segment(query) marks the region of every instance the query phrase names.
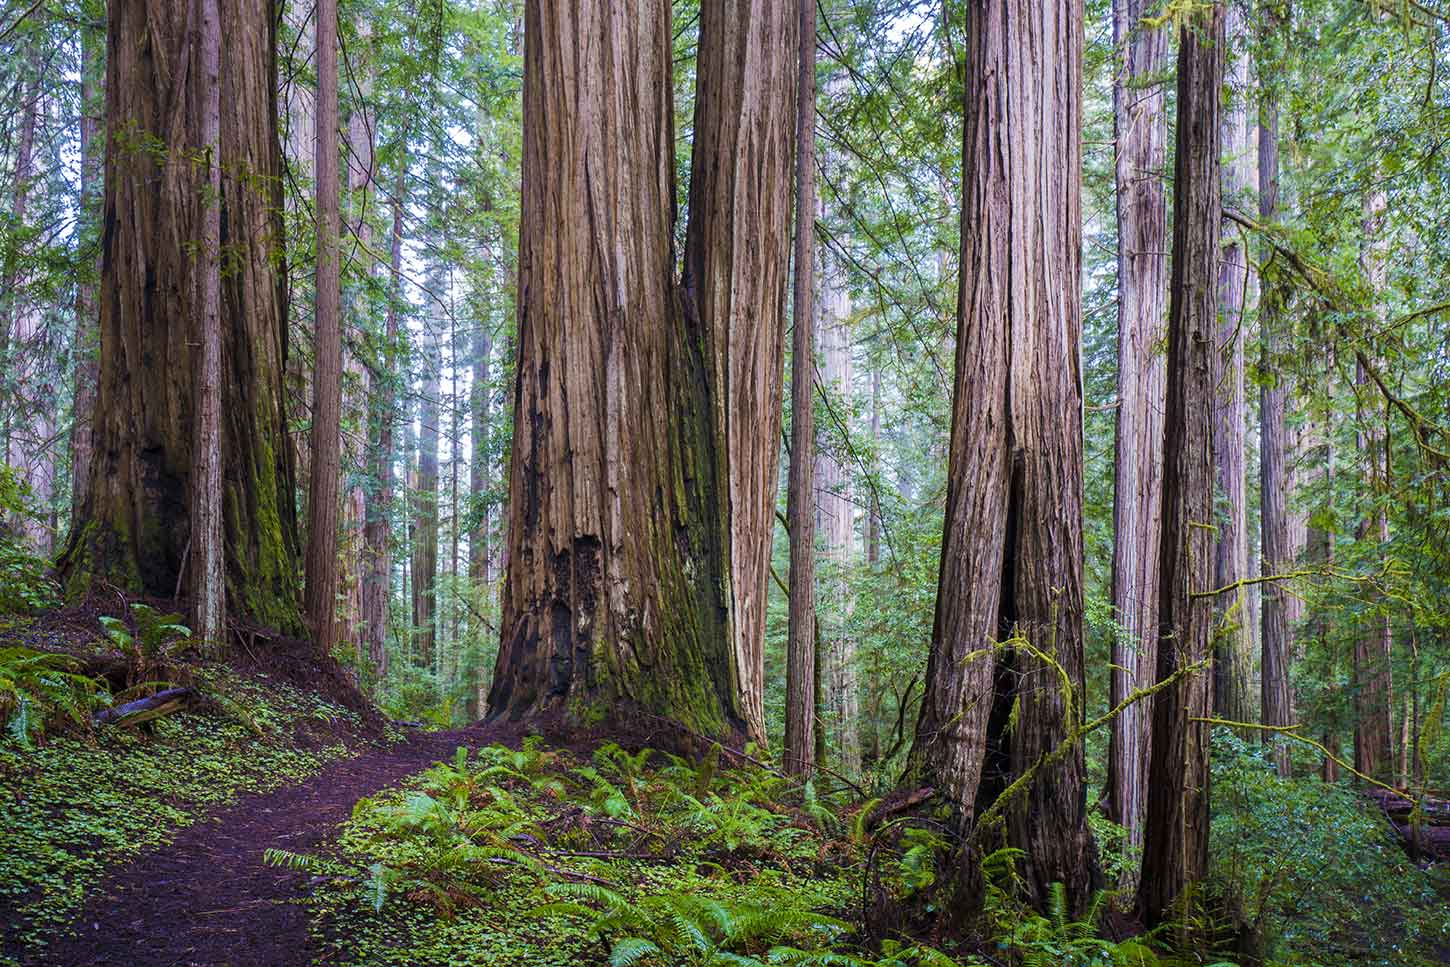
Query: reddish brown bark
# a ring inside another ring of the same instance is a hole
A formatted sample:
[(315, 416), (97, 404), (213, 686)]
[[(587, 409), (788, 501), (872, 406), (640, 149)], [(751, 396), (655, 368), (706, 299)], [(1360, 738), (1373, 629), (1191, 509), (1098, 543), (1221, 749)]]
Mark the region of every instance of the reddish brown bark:
[(1174, 907), (1207, 872), (1209, 817), (1208, 727), (1201, 721), (1210, 711), (1211, 676), (1207, 668), (1189, 671), (1210, 658), (1213, 623), (1213, 565), (1213, 366), (1221, 211), (1220, 146), (1225, 33), (1223, 7), (1217, 0), (1186, 21), (1179, 35), (1176, 154), (1165, 425), (1165, 454), (1160, 569), (1158, 681), (1184, 671), (1185, 675), (1155, 696), (1149, 787), (1157, 792), (1149, 798), (1139, 902), (1149, 925), (1193, 914)]
[(961, 259), (956, 365), (946, 517), (935, 623), (924, 695), (911, 760), (916, 777), (940, 790), (964, 819), (993, 802), (1007, 780), (1040, 766), (1035, 780), (1007, 812), (1007, 842), (1024, 850), (1024, 875), (1032, 898), (1044, 903), (1053, 883), (1065, 884), (1073, 909), (1086, 901), (1091, 874), (1081, 745), (1049, 763), (1042, 762), (1083, 719), (1082, 528), (1083, 449), (1081, 427), (1080, 187), (1082, 6), (1017, 2), (972, 4), (968, 19)]
[[(1118, 266), (1118, 406), (1116, 414), (1114, 528), (1112, 599), (1119, 627), (1113, 641), (1110, 699), (1113, 706), (1156, 680), (1156, 633), (1162, 473), (1164, 359), (1161, 350), (1165, 332), (1167, 222), (1163, 178), (1167, 124), (1161, 74), (1167, 59), (1168, 28), (1144, 23), (1144, 0), (1114, 0), (1114, 40), (1124, 59), (1114, 84), (1116, 148), (1115, 171), (1119, 243)], [(1125, 708), (1111, 725), (1108, 775), (1109, 809), (1114, 819), (1126, 829), (1130, 846), (1141, 848), (1147, 799), (1147, 772), (1151, 742), (1151, 698)], [(1126, 871), (1121, 888), (1134, 889), (1137, 869)]]
[[(204, 168), (192, 162), (201, 138), (202, 84), (184, 83), (185, 75), (200, 70), (197, 32), (187, 27), (188, 7), (117, 3), (110, 6), (106, 79), (107, 127), (100, 322), (100, 378), (90, 487), (60, 569), (74, 593), (102, 582), (167, 598), (174, 593), (190, 534), (190, 497), (197, 356), (191, 346), (198, 310), (189, 254), (203, 215)], [(276, 127), (275, 36), (271, 5), (257, 0), (219, 0), (228, 52), (219, 66), (221, 251), (227, 260), (221, 288), (221, 427), (228, 602), (230, 610), (293, 633), (302, 629), (297, 603), (297, 551), (292, 469), (285, 434), (281, 379), (286, 352), (280, 246), (281, 169)]]

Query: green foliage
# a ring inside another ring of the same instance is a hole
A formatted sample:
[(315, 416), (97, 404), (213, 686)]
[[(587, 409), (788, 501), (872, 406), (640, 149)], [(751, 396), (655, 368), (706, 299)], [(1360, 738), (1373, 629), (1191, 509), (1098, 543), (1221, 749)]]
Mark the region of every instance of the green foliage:
[(1450, 914), (1429, 876), (1409, 860), (1374, 807), (1347, 786), (1326, 784), (1316, 779), (1281, 779), (1261, 748), (1253, 747), (1228, 730), (1216, 730), (1213, 737), (1212, 886), (1237, 904), (1244, 918), (1268, 939), (1271, 955), (1287, 963), (1318, 963), (1362, 967), (1410, 967), (1435, 963), (1450, 941)]
[(631, 898), (593, 883), (552, 884), (544, 891), (555, 901), (537, 909), (539, 915), (580, 917), (588, 922), (587, 933), (592, 937), (612, 938), (610, 967), (630, 967), (637, 964), (659, 967), (710, 967), (717, 965), (763, 965), (764, 961), (750, 954), (782, 939), (814, 936), (825, 942), (848, 931), (848, 925), (840, 920), (797, 908), (731, 904), (689, 892), (666, 892)]
[(77, 672), (78, 662), (70, 656), (37, 651), (21, 647), (2, 647), (0, 651), (0, 718), (9, 736), (23, 747), (30, 748), (34, 738), (44, 731), (47, 724), (57, 718), (68, 718), (78, 724), (88, 724), (90, 713), (110, 700), (103, 683)]
[(8, 522), (17, 518), (34, 516), (31, 495), (11, 466), (0, 463), (0, 614), (32, 614), (57, 605), (59, 588), (46, 576), (47, 562), (31, 553), (12, 535)]
[(150, 736), (130, 729), (104, 729), (84, 738), (56, 735), (32, 750), (0, 740), (0, 902), (15, 913), (7, 938), (25, 944), (38, 944), (71, 919), (108, 868), (167, 843), (175, 832), (247, 792), (263, 792), (304, 779), (351, 751), (329, 732), (317, 733), (324, 718), (346, 727), (358, 723), (354, 712), (329, 705), (313, 694), (283, 685), (245, 678), (219, 667), (207, 672), (208, 682), (246, 704), (265, 728), (262, 734), (233, 719), (187, 712), (156, 720)]
[(182, 623), (182, 616), (178, 614), (163, 614), (143, 603), (136, 602), (129, 605), (135, 630), (123, 620), (109, 616), (101, 616), (99, 620), (111, 642), (121, 651), (128, 664), (127, 688), (131, 689), (149, 683), (161, 682), (173, 677), (179, 657), (192, 648), (191, 629)]

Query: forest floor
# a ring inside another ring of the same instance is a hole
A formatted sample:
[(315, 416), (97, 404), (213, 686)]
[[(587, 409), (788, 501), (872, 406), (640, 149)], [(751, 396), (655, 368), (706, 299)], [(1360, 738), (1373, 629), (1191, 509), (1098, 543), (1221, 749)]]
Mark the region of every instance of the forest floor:
[(469, 728), (452, 731), (416, 734), (397, 745), (334, 763), (307, 781), (268, 793), (243, 797), (236, 804), (183, 831), (169, 844), (113, 872), (93, 894), (79, 918), (76, 934), (54, 944), (34, 963), (82, 967), (88, 965), (278, 967), (320, 962), (310, 944), (308, 912), (301, 902), (307, 894), (308, 878), (264, 863), (263, 852), (272, 847), (298, 851), (313, 849), (325, 842), (351, 814), (357, 801), (451, 756), (456, 747), (504, 740), (498, 729)]

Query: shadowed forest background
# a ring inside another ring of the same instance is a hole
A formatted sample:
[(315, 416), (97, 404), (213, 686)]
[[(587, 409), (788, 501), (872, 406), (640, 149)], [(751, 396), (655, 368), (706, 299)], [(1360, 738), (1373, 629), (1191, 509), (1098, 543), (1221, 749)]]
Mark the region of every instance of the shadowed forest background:
[(0, 964), (279, 964), (1424, 965), (1450, 962), (1450, 286), (1450, 6), (1440, 0), (477, 0), (0, 0), (0, 915)]

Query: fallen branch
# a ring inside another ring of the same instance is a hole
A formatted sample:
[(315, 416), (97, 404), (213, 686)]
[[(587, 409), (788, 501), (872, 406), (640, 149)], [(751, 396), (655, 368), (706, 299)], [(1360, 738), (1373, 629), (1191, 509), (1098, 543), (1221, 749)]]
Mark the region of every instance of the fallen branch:
[(193, 689), (186, 687), (165, 689), (154, 695), (111, 708), (101, 710), (93, 716), (93, 723), (97, 725), (107, 724), (125, 726), (132, 726), (183, 710), (189, 706), (195, 694)]

